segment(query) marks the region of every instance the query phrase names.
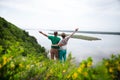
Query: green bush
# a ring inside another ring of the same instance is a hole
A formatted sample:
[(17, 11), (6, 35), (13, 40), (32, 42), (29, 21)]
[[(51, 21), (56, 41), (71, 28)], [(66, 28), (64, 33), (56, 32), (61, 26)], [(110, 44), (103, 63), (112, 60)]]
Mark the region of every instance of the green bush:
[[(35, 53), (33, 54), (27, 54), (27, 56), (23, 56), (22, 53), (24, 52), (24, 48), (21, 47), (19, 43), (15, 43), (17, 44), (12, 45), (8, 48), (6, 53), (1, 55), (0, 58), (0, 78), (3, 80), (39, 80), (37, 79), (46, 80), (119, 80), (120, 78), (120, 55), (112, 55), (111, 58), (107, 59), (103, 59), (102, 61), (97, 64), (93, 66), (93, 61), (91, 57), (87, 57), (89, 58), (86, 60), (84, 60), (77, 65), (72, 61), (74, 61), (70, 53), (69, 55), (66, 62), (60, 63), (60, 61), (58, 60), (50, 60), (44, 56), (40, 54)], [(0, 47), (0, 53), (3, 50), (1, 46)]]

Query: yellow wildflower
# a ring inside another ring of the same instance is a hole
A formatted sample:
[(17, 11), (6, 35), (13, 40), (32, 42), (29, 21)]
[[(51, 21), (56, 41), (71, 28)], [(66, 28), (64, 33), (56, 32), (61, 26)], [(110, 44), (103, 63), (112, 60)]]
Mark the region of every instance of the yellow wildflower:
[(7, 60), (7, 57), (5, 56), (3, 56), (3, 60)]
[(5, 59), (3, 62), (3, 64), (4, 66), (7, 62)]
[(72, 76), (73, 79), (76, 79), (78, 76), (79, 75), (75, 72)]
[(67, 78), (70, 78), (70, 75), (68, 75)]
[(1, 70), (2, 66), (0, 63), (0, 68)]
[(79, 74), (80, 73), (82, 73), (82, 68), (80, 66), (78, 69)]
[(120, 65), (117, 67), (118, 71), (120, 71)]
[(67, 72), (65, 71), (67, 70), (63, 70), (63, 73)]
[(108, 66), (109, 64), (109, 62), (105, 62), (105, 66)]
[(111, 66), (109, 69), (110, 74), (111, 73), (113, 72), (113, 68)]
[(19, 67), (21, 67), (22, 69), (23, 66), (21, 62), (19, 65)]
[(53, 70), (51, 68), (50, 73), (53, 73)]
[(89, 75), (87, 74), (89, 73), (85, 72), (82, 74), (86, 77)]
[(85, 66), (85, 64), (81, 64), (81, 68), (84, 68)]
[(26, 69), (30, 69), (30, 65), (28, 65), (27, 64)]
[(9, 62), (11, 60), (9, 58), (5, 61)]
[(7, 57), (5, 55), (3, 58), (3, 64), (4, 66), (7, 62)]
[(88, 62), (87, 65), (87, 67), (91, 67), (92, 66), (92, 62)]
[(12, 61), (10, 65), (11, 69), (14, 69), (15, 67), (14, 63)]
[(11, 57), (7, 59), (7, 63), (8, 62), (13, 59)]
[(116, 61), (116, 64), (119, 64), (119, 61)]

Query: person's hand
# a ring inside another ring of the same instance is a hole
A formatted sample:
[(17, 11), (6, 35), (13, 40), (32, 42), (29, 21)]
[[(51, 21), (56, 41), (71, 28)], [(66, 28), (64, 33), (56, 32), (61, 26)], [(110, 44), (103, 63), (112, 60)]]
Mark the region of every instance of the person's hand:
[(78, 31), (79, 28), (76, 28), (75, 31)]

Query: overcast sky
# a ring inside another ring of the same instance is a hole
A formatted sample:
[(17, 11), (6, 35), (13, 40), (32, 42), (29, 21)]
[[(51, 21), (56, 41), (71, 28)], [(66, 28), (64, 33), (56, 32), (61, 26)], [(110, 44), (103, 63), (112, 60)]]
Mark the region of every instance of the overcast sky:
[(93, 31), (115, 31), (120, 32), (120, 0), (0, 0), (0, 16), (4, 18), (8, 21), (11, 22), (19, 27), (23, 29), (62, 29), (66, 29), (71, 30), (77, 27), (79, 27), (79, 30), (83, 30), (88, 31), (88, 30)]

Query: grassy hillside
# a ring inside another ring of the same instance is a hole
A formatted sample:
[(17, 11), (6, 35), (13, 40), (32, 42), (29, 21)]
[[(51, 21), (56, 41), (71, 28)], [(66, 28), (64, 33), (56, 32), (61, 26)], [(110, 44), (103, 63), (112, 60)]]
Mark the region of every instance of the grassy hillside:
[(2, 54), (6, 53), (7, 49), (12, 45), (14, 45), (19, 44), (18, 48), (21, 47), (24, 49), (24, 52), (21, 54), (26, 55), (32, 53), (41, 53), (45, 52), (45, 49), (38, 44), (36, 40), (33, 36), (29, 36), (29, 34), (23, 30), (19, 28), (13, 24), (9, 22), (8, 22), (4, 19), (0, 17), (0, 44), (3, 48), (4, 49), (2, 53), (4, 53)]

